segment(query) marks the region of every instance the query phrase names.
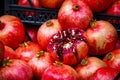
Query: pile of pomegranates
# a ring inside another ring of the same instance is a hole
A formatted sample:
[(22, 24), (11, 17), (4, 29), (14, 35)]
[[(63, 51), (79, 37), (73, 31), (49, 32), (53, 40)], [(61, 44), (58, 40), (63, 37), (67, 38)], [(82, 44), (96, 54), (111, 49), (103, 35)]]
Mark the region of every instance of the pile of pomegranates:
[[(59, 8), (58, 15), (57, 19), (49, 19), (39, 26), (28, 24), (23, 23), (18, 17), (10, 15), (4, 15), (0, 17), (0, 80), (120, 80), (120, 40), (119, 35), (114, 25), (112, 25), (109, 21), (101, 20), (93, 20), (94, 13), (103, 12), (103, 11), (110, 15), (110, 12), (115, 13), (116, 16), (118, 12), (112, 11), (114, 8), (112, 7), (120, 7), (115, 5), (119, 4), (119, 0), (82, 0), (54, 0), (51, 2), (48, 0), (37, 0), (40, 4), (38, 6), (42, 7), (49, 8)], [(23, 2), (19, 0), (19, 4), (23, 4), (29, 6), (27, 0), (23, 0)], [(34, 6), (37, 6), (38, 3), (33, 2), (34, 0), (31, 0)], [(104, 6), (100, 7), (102, 6), (104, 2)]]

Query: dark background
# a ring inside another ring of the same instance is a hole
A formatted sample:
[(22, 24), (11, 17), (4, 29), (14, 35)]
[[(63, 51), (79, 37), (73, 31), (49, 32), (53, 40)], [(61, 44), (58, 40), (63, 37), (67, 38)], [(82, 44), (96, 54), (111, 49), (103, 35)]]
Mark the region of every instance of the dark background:
[(0, 0), (0, 16), (4, 14), (4, 0)]

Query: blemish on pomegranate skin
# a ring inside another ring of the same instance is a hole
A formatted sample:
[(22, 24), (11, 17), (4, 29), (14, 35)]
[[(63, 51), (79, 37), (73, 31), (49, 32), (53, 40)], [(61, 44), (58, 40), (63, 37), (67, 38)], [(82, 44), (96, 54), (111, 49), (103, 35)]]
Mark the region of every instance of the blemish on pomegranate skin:
[(109, 35), (106, 35), (106, 39), (110, 41), (115, 38), (113, 37), (115, 36), (110, 35), (112, 34), (107, 34)]

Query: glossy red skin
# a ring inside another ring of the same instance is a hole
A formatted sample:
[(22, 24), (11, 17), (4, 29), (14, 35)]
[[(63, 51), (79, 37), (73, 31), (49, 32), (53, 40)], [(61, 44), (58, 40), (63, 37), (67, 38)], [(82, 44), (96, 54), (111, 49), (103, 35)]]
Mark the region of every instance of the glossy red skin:
[[(84, 30), (88, 27), (89, 23), (93, 17), (93, 15), (91, 9), (87, 6), (89, 5), (86, 5), (83, 1), (79, 0), (68, 0), (64, 1), (64, 2), (61, 7), (58, 13), (58, 20), (63, 29), (74, 27), (76, 27)], [(79, 6), (79, 10), (75, 10), (72, 8), (76, 5)]]
[(39, 44), (38, 44), (34, 42), (27, 42), (26, 44), (28, 45), (23, 46), (19, 46), (15, 51), (19, 59), (23, 60), (27, 62), (38, 52), (42, 50), (42, 49)]
[(47, 8), (60, 8), (62, 4), (65, 0), (52, 0), (54, 1), (48, 0), (40, 0), (41, 6)]
[(16, 48), (18, 47), (21, 42), (22, 44), (23, 39), (24, 41), (25, 35), (24, 26), (20, 19), (14, 16), (8, 15), (4, 15), (0, 17), (0, 22), (2, 22), (2, 27), (0, 29), (0, 41), (1, 41), (6, 45), (10, 47), (15, 49)]
[(109, 51), (113, 50), (114, 47), (117, 41), (118, 37), (117, 31), (116, 31), (115, 27), (110, 24), (110, 23), (106, 21), (100, 20), (101, 21), (97, 21), (95, 22), (95, 26), (90, 26), (92, 27), (88, 28), (86, 32), (88, 41), (89, 49), (89, 54), (92, 55), (96, 55), (96, 56), (100, 55), (104, 55), (108, 53)]
[(52, 66), (52, 64), (54, 61), (50, 54), (51, 53), (45, 52), (44, 53), (44, 54), (39, 57), (36, 57), (36, 54), (28, 63), (31, 67), (33, 72), (34, 78), (36, 80), (41, 80), (41, 77), (46, 68), (48, 68), (51, 64)]
[(10, 63), (10, 66), (6, 66), (1, 68), (0, 71), (0, 80), (32, 80), (33, 75), (31, 67), (30, 66), (29, 67), (27, 63), (21, 60), (16, 59), (12, 59), (13, 63)]
[[(97, 70), (96, 71), (92, 76), (90, 79), (91, 80), (114, 80), (115, 76), (116, 77), (118, 73), (119, 72), (114, 69), (109, 67), (103, 67), (105, 68), (100, 68)], [(119, 80), (120, 80), (120, 78), (118, 79)]]
[(47, 50), (47, 46), (51, 37), (53, 37), (51, 36), (61, 30), (61, 27), (57, 19), (51, 19), (50, 21), (54, 22), (53, 23), (53, 25), (49, 26), (46, 25), (47, 21), (42, 24), (38, 30), (37, 34), (37, 38), (38, 42), (43, 49), (46, 50)]
[(16, 54), (15, 50), (8, 46), (5, 46), (5, 49), (4, 58), (15, 59), (19, 58), (17, 56), (17, 52)]
[(58, 65), (52, 65), (48, 67), (45, 71), (42, 76), (42, 79), (40, 80), (80, 80), (78, 77), (78, 75), (74, 68), (72, 68), (72, 67), (68, 65), (63, 64), (61, 65), (56, 66)]
[(87, 60), (88, 61), (87, 64), (83, 65), (80, 63), (75, 67), (77, 68), (75, 68), (78, 74), (80, 79), (83, 80), (89, 80), (90, 77), (94, 74), (96, 70), (102, 67), (106, 67), (107, 66), (105, 62), (104, 62), (100, 59), (96, 57), (88, 57)]
[(114, 68), (119, 71), (120, 71), (120, 49), (116, 49), (112, 51), (111, 52), (112, 56), (113, 55), (112, 59), (108, 60), (107, 58), (107, 54), (103, 59), (103, 61), (105, 61), (108, 66), (112, 68)]
[[(30, 25), (26, 27), (25, 28), (25, 29), (28, 35), (26, 35), (26, 40), (24, 41), (29, 41), (32, 40), (30, 41), (34, 42), (38, 43), (37, 39), (37, 35), (38, 27), (36, 26), (31, 27)], [(29, 36), (29, 37), (28, 38), (28, 36)], [(29, 38), (30, 38), (31, 39), (29, 39)]]
[[(19, 0), (18, 3), (19, 5), (26, 6), (31, 6), (28, 1), (29, 0)], [(32, 4), (35, 8), (40, 8), (41, 6), (39, 0), (31, 0)]]
[(106, 13), (109, 14), (120, 16), (120, 0), (119, 0), (115, 2), (114, 2), (110, 8), (108, 9)]
[(86, 2), (84, 3), (87, 3), (91, 9), (92, 11), (96, 13), (96, 12), (99, 13), (97, 12), (102, 12), (106, 10), (106, 9), (110, 7), (113, 1), (114, 0), (82, 0)]
[(113, 2), (120, 1), (118, 0), (113, 0)]

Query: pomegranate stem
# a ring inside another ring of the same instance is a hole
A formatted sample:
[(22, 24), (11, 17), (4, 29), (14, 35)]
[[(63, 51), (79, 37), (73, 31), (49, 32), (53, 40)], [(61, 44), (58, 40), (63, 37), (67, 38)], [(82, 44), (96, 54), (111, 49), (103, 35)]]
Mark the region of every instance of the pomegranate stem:
[(107, 59), (107, 60), (111, 60), (113, 58), (113, 54), (111, 52), (106, 55)]
[(53, 22), (50, 20), (49, 19), (46, 23), (46, 24), (48, 27), (53, 25)]
[(61, 66), (63, 64), (61, 62), (55, 61), (55, 63), (52, 63), (56, 66)]
[(78, 5), (73, 5), (73, 9), (74, 11), (78, 11), (80, 8), (80, 6)]
[(38, 59), (39, 57), (44, 55), (44, 51), (41, 51), (37, 53), (36, 56)]
[(90, 26), (93, 28), (97, 27), (96, 26), (96, 20), (92, 20), (90, 23)]
[(31, 42), (29, 41), (25, 42), (22, 43), (18, 45), (24, 47), (29, 46), (27, 45)]
[(8, 58), (5, 58), (3, 61), (3, 66), (2, 64), (3, 67), (7, 66), (11, 66), (9, 65), (14, 61)]
[(82, 66), (87, 65), (88, 61), (86, 58), (81, 61), (81, 65), (84, 65)]

